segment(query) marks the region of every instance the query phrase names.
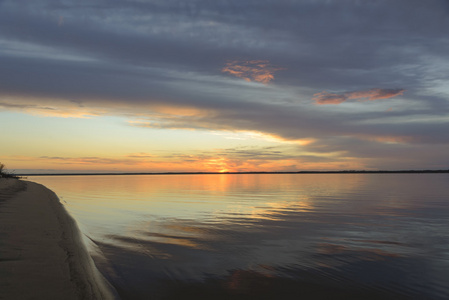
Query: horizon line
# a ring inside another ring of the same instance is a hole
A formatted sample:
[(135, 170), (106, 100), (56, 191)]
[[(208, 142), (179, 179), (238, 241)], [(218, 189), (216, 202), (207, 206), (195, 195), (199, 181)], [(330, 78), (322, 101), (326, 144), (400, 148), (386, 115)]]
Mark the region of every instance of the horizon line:
[(347, 170), (309, 171), (256, 171), (234, 172), (103, 172), (81, 173), (37, 173), (29, 174), (31, 173), (13, 174), (17, 176), (90, 176), (113, 175), (202, 175), (237, 174), (235, 175), (242, 174), (363, 174), (370, 173), (374, 174), (385, 173), (449, 173), (449, 169), (429, 170), (423, 169), (425, 170)]

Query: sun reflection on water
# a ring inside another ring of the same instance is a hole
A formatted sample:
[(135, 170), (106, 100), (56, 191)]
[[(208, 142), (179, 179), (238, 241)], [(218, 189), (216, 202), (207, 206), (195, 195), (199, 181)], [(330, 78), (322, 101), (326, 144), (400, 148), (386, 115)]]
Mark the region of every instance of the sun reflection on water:
[(96, 176), (92, 177), (37, 177), (33, 179), (48, 186), (59, 195), (91, 241), (94, 257), (109, 279), (121, 288), (124, 298), (135, 298), (135, 290), (147, 296), (156, 293), (154, 283), (159, 282), (157, 293), (186, 289), (205, 290), (213, 286), (224, 295), (237, 292), (255, 296), (256, 292), (245, 288), (259, 283), (271, 286), (266, 295), (282, 287), (295, 296), (297, 286), (317, 287), (309, 290), (314, 296), (323, 286), (332, 290), (334, 281), (342, 283), (334, 293), (357, 293), (351, 288), (365, 287), (372, 293), (396, 297), (399, 290), (406, 295), (422, 295), (435, 299), (449, 294), (445, 279), (449, 269), (448, 253), (449, 235), (440, 229), (449, 226), (449, 204), (443, 201), (448, 194), (447, 179), (443, 176), (372, 175), (350, 174), (341, 175), (249, 174), (217, 174), (211, 175)]

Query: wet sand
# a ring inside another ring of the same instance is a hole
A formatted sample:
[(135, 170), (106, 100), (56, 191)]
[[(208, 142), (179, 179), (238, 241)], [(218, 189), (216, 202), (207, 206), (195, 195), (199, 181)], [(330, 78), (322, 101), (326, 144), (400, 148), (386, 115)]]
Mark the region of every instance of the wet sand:
[(116, 299), (114, 291), (97, 270), (81, 240), (80, 233), (75, 221), (71, 218), (55, 194), (40, 184), (21, 180), (0, 178), (0, 299)]

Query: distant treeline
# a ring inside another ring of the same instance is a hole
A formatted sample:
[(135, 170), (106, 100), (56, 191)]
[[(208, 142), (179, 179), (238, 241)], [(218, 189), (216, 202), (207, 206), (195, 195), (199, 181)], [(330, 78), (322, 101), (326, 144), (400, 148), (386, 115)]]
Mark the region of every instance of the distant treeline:
[(18, 174), (21, 176), (83, 176), (106, 175), (184, 175), (217, 174), (379, 174), (402, 173), (449, 173), (449, 169), (447, 170), (374, 170), (346, 170), (324, 171), (306, 171), (284, 172), (218, 172), (160, 172), (148, 173), (150, 172), (142, 173), (64, 173), (42, 174)]

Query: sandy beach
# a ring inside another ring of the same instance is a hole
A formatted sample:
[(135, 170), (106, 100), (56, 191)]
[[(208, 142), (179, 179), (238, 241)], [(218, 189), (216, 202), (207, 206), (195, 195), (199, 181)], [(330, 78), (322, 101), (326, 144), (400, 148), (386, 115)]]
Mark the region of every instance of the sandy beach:
[(110, 286), (97, 270), (85, 247), (81, 241), (80, 233), (75, 221), (71, 218), (55, 194), (45, 187), (36, 183), (14, 179), (8, 179), (0, 178), (0, 299), (113, 299), (117, 297)]

